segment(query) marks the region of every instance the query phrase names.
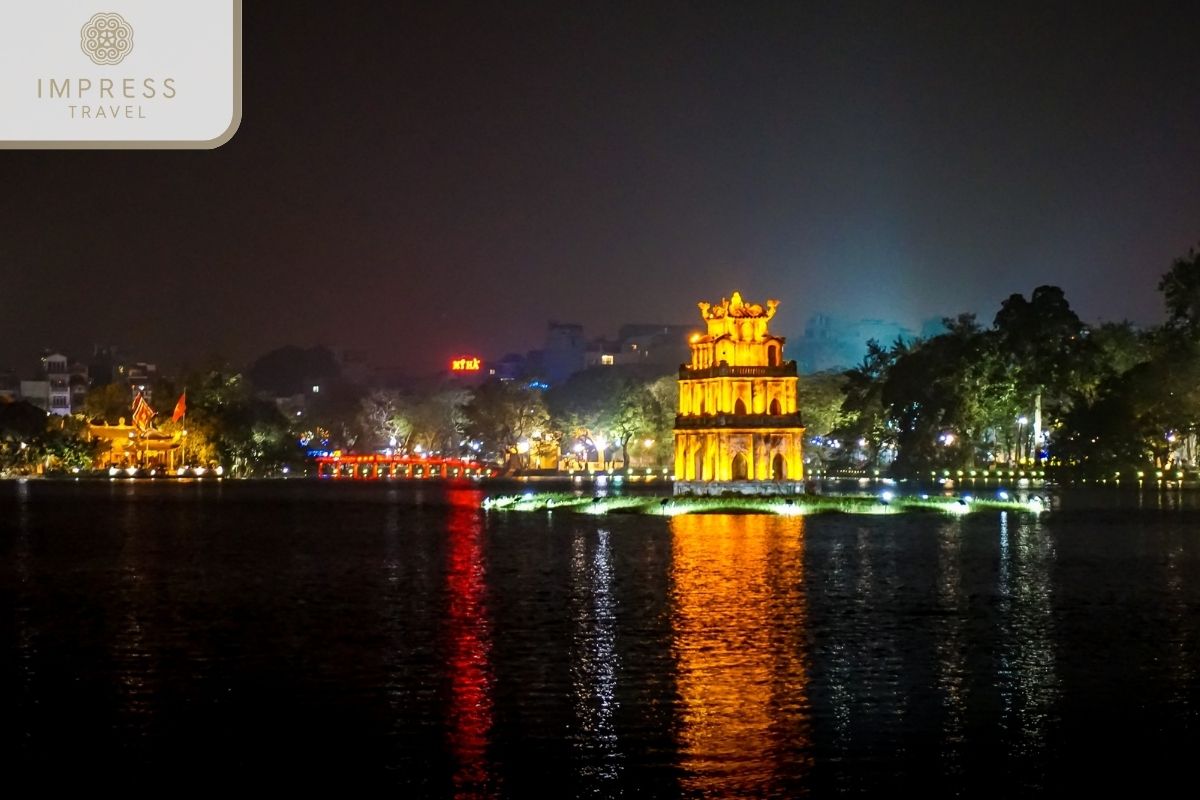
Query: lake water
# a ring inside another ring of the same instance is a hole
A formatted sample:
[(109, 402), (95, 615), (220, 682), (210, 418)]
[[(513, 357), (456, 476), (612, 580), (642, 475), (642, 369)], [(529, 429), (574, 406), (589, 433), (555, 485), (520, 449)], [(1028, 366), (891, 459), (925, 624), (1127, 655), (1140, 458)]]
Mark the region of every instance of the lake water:
[(652, 517), (482, 513), (479, 490), (305, 481), (194, 483), (0, 481), (0, 757), (5, 785), (114, 787), (154, 793), (217, 789), (401, 790), (401, 796), (822, 796), (836, 793), (1019, 796), (1084, 788), (1134, 787), (1145, 793), (1195, 773), (1190, 760), (1200, 744), (1200, 507), (1192, 495), (1151, 490), (1061, 496), (1047, 515), (763, 517)]

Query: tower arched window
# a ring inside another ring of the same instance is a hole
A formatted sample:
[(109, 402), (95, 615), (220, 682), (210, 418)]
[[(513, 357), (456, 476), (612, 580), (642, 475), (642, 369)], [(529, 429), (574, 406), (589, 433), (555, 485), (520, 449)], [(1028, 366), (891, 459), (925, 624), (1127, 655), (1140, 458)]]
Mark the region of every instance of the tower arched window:
[(731, 476), (732, 480), (748, 480), (748, 461), (746, 455), (739, 451), (733, 458), (731, 464)]

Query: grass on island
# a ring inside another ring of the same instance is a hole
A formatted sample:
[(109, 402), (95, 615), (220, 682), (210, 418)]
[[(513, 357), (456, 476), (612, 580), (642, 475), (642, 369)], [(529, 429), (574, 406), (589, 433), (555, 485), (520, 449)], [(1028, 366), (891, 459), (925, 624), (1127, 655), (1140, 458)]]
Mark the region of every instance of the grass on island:
[(767, 514), (791, 516), (825, 513), (868, 514), (894, 514), (916, 512), (938, 512), (958, 515), (979, 511), (1020, 511), (1038, 513), (1046, 509), (1045, 501), (1036, 496), (1025, 502), (1012, 499), (978, 498), (968, 494), (958, 497), (924, 495), (905, 497), (883, 493), (877, 496), (841, 496), (803, 495), (790, 498), (776, 497), (718, 497), (592, 496), (561, 492), (527, 492), (523, 494), (491, 497), (484, 500), (483, 508), (487, 510), (528, 512), (557, 511), (598, 515), (613, 513), (671, 516), (682, 514)]

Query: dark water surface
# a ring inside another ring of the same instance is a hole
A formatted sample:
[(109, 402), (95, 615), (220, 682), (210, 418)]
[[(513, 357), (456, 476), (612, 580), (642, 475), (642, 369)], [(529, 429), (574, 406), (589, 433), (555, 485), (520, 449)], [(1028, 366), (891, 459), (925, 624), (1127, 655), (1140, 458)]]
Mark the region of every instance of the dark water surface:
[(0, 759), (5, 785), (118, 787), (162, 794), (205, 788), (401, 789), (400, 796), (795, 796), (845, 793), (1014, 796), (1130, 786), (1147, 793), (1191, 775), (1200, 737), (1200, 512), (1193, 497), (1155, 492), (1065, 496), (1042, 518), (1014, 515), (778, 518), (757, 516), (621, 517), (481, 513), (477, 491), (303, 482), (174, 484), (0, 482)]

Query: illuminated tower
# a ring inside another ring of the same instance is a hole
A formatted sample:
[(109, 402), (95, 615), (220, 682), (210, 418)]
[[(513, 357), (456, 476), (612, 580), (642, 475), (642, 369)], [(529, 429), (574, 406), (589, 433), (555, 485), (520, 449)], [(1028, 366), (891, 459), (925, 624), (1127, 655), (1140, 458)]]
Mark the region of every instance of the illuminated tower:
[(765, 307), (744, 302), (738, 291), (718, 305), (698, 303), (708, 331), (690, 338), (691, 362), (680, 367), (679, 407), (675, 427), (675, 494), (719, 494), (729, 491), (745, 494), (787, 494), (803, 492), (802, 426), (797, 407), (796, 362), (783, 362), (783, 338), (769, 334), (767, 327), (779, 303), (770, 299)]

